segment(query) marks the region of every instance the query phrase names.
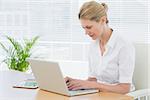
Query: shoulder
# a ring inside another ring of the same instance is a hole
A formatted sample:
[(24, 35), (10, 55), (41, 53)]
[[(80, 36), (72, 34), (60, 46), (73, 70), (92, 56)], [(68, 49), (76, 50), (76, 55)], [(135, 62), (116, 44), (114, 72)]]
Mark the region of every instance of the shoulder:
[(121, 35), (117, 35), (116, 42), (116, 46), (120, 49), (117, 49), (121, 51), (119, 52), (124, 51), (128, 51), (126, 52), (130, 53), (128, 52), (133, 53), (135, 52), (135, 49), (133, 43), (125, 38), (124, 39)]
[(121, 48), (126, 48), (130, 49), (131, 47), (131, 49), (135, 47), (134, 46), (132, 42), (120, 35), (117, 35), (116, 41), (116, 45), (117, 45)]

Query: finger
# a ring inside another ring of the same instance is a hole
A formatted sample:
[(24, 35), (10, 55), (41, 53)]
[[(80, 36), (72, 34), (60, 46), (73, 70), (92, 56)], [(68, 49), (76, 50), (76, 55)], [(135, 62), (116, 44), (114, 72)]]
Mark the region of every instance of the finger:
[(70, 89), (72, 90), (79, 90), (84, 88), (80, 85), (76, 86), (75, 86)]
[(66, 83), (69, 79), (67, 78), (69, 77), (66, 77), (64, 79)]
[(82, 82), (75, 81), (77, 82), (72, 85), (70, 85), (69, 89), (74, 90), (85, 89), (85, 85), (82, 84)]
[(74, 84), (76, 84), (71, 81), (70, 80), (67, 84), (67, 86), (68, 88), (74, 85)]
[(67, 82), (73, 79), (69, 77), (65, 77), (64, 79), (66, 83)]
[(69, 89), (70, 90), (71, 90), (77, 87), (80, 87), (80, 84), (78, 83), (74, 84), (72, 84), (68, 87)]
[(80, 84), (77, 86), (72, 87), (72, 90), (79, 90), (84, 89), (86, 88), (82, 85)]
[(79, 86), (74, 86), (74, 85), (68, 88), (70, 90), (75, 90), (73, 89)]
[(69, 81), (66, 82), (67, 87), (69, 87), (73, 84)]
[(70, 81), (69, 81), (67, 85), (68, 87), (69, 88), (73, 86), (77, 86), (81, 84), (78, 80), (74, 79)]

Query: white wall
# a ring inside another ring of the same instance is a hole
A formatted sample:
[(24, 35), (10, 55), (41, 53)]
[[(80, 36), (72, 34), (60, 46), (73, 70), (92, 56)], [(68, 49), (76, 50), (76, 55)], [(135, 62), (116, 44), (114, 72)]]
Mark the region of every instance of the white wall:
[[(66, 62), (66, 61), (79, 63), (80, 61), (82, 66), (80, 70), (80, 68), (75, 66), (75, 68), (69, 66), (67, 69), (71, 68), (71, 72), (76, 72), (71, 76), (81, 75), (81, 69), (83, 73), (84, 71), (83, 69), (87, 70), (88, 68), (87, 60), (89, 43), (90, 41), (89, 37), (84, 34), (84, 30), (81, 27), (77, 16), (78, 16), (79, 9), (82, 3), (90, 0), (31, 0), (0, 0), (0, 40), (2, 41), (4, 40), (3, 35), (10, 35), (18, 39), (23, 37), (30, 38), (38, 34), (41, 38), (37, 46), (33, 49), (34, 55), (32, 56), (37, 56), (41, 58), (51, 59), (56, 60), (60, 60)], [(98, 1), (107, 3), (109, 7), (108, 16), (110, 28), (111, 27), (114, 29), (116, 33), (121, 35), (127, 39), (133, 42), (144, 43), (150, 43), (150, 35), (149, 29), (150, 21), (148, 20), (149, 16), (148, 9), (148, 4), (149, 4), (148, 0), (96, 0)], [(1, 54), (4, 53), (0, 50)], [(86, 77), (85, 73), (84, 76), (81, 77)], [(69, 71), (64, 71), (67, 72)]]

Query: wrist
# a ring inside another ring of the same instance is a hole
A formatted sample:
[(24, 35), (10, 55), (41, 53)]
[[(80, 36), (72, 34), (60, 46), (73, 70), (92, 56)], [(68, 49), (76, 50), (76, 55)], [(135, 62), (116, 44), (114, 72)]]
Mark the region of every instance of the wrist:
[(99, 85), (98, 87), (99, 84), (95, 81), (91, 81), (91, 88), (98, 89)]

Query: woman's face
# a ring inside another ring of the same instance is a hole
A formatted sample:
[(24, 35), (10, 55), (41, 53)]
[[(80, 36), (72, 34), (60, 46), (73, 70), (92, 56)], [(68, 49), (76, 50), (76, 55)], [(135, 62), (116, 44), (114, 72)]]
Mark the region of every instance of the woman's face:
[(97, 21), (93, 21), (82, 19), (80, 19), (81, 25), (84, 30), (85, 30), (85, 34), (89, 35), (93, 40), (95, 40), (101, 36), (103, 32), (103, 25), (102, 21), (96, 22)]

